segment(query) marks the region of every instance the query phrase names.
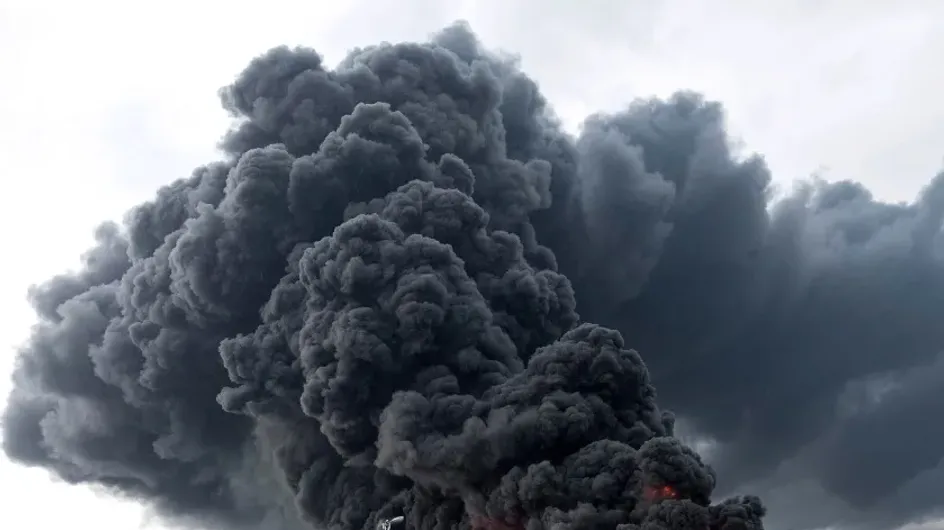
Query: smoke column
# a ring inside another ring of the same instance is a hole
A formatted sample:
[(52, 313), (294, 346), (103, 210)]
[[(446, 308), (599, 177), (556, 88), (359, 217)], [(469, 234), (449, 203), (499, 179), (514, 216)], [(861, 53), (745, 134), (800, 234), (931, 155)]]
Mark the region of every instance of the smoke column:
[[(938, 177), (914, 204), (882, 204), (856, 183), (807, 183), (776, 203), (762, 158), (739, 158), (729, 149), (721, 106), (692, 93), (634, 103), (622, 113), (589, 117), (578, 139), (565, 135), (537, 88), (512, 59), (485, 51), (465, 24), (455, 24), (425, 43), (384, 44), (354, 51), (332, 71), (312, 49), (276, 48), (257, 58), (219, 95), (237, 122), (221, 142), (227, 157), (161, 189), (154, 200), (131, 209), (124, 226), (103, 224), (80, 272), (53, 278), (29, 293), (40, 320), (20, 354), (3, 423), (5, 452), (14, 461), (44, 468), (65, 481), (105, 486), (116, 495), (143, 500), (172, 521), (203, 528), (370, 529), (381, 519), (403, 514), (412, 529), (472, 528), (761, 529), (766, 508), (752, 495), (711, 503), (720, 476), (733, 486), (763, 476), (791, 457), (832, 494), (884, 523), (931, 511), (936, 500), (880, 508), (908, 481), (938, 464), (944, 433), (919, 412), (926, 404), (941, 408), (938, 351), (944, 332), (936, 321), (944, 302), (939, 244), (944, 190)], [(721, 448), (715, 471), (674, 435), (675, 417), (655, 403), (658, 398)], [(890, 454), (896, 436), (913, 444), (891, 464), (861, 469), (863, 455)]]

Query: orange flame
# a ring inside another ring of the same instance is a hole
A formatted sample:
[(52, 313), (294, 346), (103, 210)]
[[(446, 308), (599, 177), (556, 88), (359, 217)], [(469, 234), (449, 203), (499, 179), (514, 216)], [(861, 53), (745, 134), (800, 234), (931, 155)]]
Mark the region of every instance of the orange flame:
[(647, 500), (651, 502), (666, 499), (676, 499), (680, 497), (678, 493), (671, 485), (661, 485), (663, 486), (655, 487), (651, 486), (647, 487), (644, 494)]

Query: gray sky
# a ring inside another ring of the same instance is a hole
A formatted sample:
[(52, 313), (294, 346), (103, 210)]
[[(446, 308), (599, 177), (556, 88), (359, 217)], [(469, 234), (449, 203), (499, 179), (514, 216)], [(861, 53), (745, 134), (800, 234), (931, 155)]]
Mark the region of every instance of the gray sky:
[[(335, 63), (352, 47), (387, 40), (421, 39), (457, 18), (466, 18), (487, 46), (515, 52), (569, 126), (575, 129), (589, 112), (615, 109), (637, 96), (664, 95), (681, 88), (694, 88), (726, 103), (731, 131), (742, 139), (746, 149), (763, 153), (781, 184), (817, 172), (830, 179), (851, 177), (863, 182), (882, 198), (908, 199), (944, 164), (944, 77), (939, 66), (944, 58), (944, 2), (925, 0), (890, 2), (775, 0), (768, 2), (674, 0), (660, 3), (629, 0), (586, 0), (582, 2), (523, 0), (438, 1), (434, 0), (279, 1), (266, 3), (170, 1), (147, 9), (134, 3), (1, 0), (0, 9), (0, 153), (9, 200), (1, 209), (3, 248), (11, 251), (0, 277), (0, 305), (14, 326), (0, 336), (0, 389), (5, 397), (13, 348), (27, 336), (32, 318), (24, 297), (28, 285), (77, 264), (77, 257), (91, 241), (91, 228), (104, 217), (117, 217), (164, 182), (187, 175), (194, 166), (214, 158), (214, 144), (228, 123), (215, 94), (254, 56), (277, 44), (310, 44)], [(5, 521), (30, 521), (31, 528), (54, 528), (93, 520), (103, 530), (134, 528), (149, 519), (138, 507), (97, 497), (86, 490), (51, 484), (44, 475), (19, 469), (0, 459), (0, 493)], [(61, 218), (69, 218), (70, 233), (61, 233)]]

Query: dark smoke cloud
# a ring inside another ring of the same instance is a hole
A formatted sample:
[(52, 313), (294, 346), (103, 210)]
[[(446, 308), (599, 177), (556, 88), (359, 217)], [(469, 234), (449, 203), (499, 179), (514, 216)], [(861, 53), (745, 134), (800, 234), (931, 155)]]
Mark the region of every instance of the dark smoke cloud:
[[(131, 210), (124, 227), (104, 224), (80, 274), (55, 277), (30, 293), (40, 321), (19, 357), (3, 426), (6, 455), (71, 482), (97, 484), (147, 502), (175, 521), (216, 528), (372, 528), (380, 519), (404, 513), (411, 528), (485, 528), (759, 529), (766, 507), (749, 495), (711, 504), (714, 489), (731, 490), (772, 473), (782, 461), (796, 462), (797, 473), (852, 507), (851, 516), (819, 523), (894, 524), (935, 510), (937, 497), (906, 493), (942, 460), (944, 434), (933, 419), (940, 408), (942, 328), (935, 318), (944, 305), (940, 242), (944, 174), (912, 204), (884, 204), (856, 183), (809, 182), (773, 203), (770, 175), (761, 157), (740, 158), (730, 149), (721, 106), (689, 92), (635, 103), (621, 113), (589, 117), (578, 139), (565, 135), (539, 91), (512, 59), (485, 52), (467, 27), (458, 23), (425, 44), (385, 44), (355, 51), (332, 71), (313, 50), (277, 48), (255, 59), (220, 96), (238, 122), (221, 143), (228, 157), (160, 190), (154, 200)], [(675, 437), (675, 417), (656, 404), (655, 387), (661, 402), (719, 447), (713, 467)]]

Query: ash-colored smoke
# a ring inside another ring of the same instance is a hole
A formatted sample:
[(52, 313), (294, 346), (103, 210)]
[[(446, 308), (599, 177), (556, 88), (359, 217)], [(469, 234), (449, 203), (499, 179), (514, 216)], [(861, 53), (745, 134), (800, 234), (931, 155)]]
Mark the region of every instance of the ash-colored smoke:
[[(220, 96), (238, 122), (221, 143), (230, 156), (160, 190), (154, 200), (132, 209), (124, 227), (104, 224), (80, 274), (56, 277), (30, 293), (41, 322), (21, 352), (3, 425), (6, 454), (72, 482), (98, 484), (153, 505), (169, 518), (192, 526), (296, 530), (300, 528), (371, 529), (379, 519), (403, 513), (416, 530), (458, 528), (760, 529), (765, 509), (753, 495), (711, 504), (717, 474), (673, 435), (674, 417), (656, 404), (654, 387), (696, 427), (725, 445), (718, 466), (736, 482), (757, 477), (820, 438), (816, 477), (841, 499), (872, 506), (940, 458), (944, 432), (922, 429), (913, 407), (934, 397), (930, 382), (842, 417), (832, 407), (850, 384), (932, 362), (944, 333), (935, 318), (944, 303), (939, 251), (942, 193), (937, 180), (914, 205), (882, 205), (855, 183), (811, 184), (769, 209), (769, 175), (761, 158), (737, 159), (728, 149), (720, 106), (691, 93), (636, 103), (620, 114), (590, 117), (579, 139), (564, 134), (532, 81), (510, 60), (487, 53), (464, 24), (456, 24), (424, 44), (386, 44), (356, 51), (331, 71), (313, 50), (277, 48), (254, 60)], [(849, 480), (857, 443), (881, 448), (887, 418), (903, 436), (922, 440), (894, 472), (879, 467)]]

